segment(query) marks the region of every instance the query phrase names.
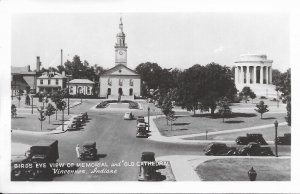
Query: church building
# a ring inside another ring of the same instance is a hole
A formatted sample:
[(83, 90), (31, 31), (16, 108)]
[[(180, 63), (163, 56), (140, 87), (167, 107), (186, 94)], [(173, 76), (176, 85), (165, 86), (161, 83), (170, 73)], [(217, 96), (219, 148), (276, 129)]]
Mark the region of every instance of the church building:
[(119, 26), (120, 32), (116, 35), (117, 41), (115, 47), (115, 66), (107, 71), (102, 75), (101, 75), (99, 80), (100, 86), (100, 97), (105, 97), (111, 99), (118, 99), (120, 98), (124, 100), (129, 99), (133, 100), (135, 96), (141, 96), (141, 76), (131, 69), (127, 67), (127, 45), (125, 41), (125, 34), (123, 31), (123, 25), (121, 17)]

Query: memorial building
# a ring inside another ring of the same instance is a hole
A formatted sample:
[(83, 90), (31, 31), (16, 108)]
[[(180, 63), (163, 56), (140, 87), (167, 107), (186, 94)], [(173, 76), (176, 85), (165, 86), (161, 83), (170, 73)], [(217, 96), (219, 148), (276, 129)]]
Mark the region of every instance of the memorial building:
[(239, 60), (235, 61), (236, 65), (235, 66), (235, 80), (236, 88), (240, 91), (246, 86), (250, 87), (254, 93), (258, 96), (273, 97), (275, 98), (277, 94), (275, 87), (272, 83), (272, 66), (273, 60), (269, 60), (266, 55), (245, 54), (240, 56)]

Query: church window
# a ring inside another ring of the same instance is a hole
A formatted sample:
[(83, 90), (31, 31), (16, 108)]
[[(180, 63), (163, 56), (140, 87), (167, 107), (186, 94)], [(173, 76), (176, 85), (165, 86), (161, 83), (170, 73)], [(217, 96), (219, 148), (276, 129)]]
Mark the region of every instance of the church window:
[(40, 79), (40, 84), (43, 85), (43, 79)]
[(73, 86), (71, 86), (70, 89), (70, 93), (73, 93)]
[(87, 93), (90, 94), (90, 87), (87, 87)]
[(133, 86), (134, 84), (133, 79), (130, 79), (130, 86)]
[(111, 86), (112, 86), (112, 81), (109, 77), (108, 81), (108, 85)]
[(59, 83), (59, 80), (57, 78), (56, 80), (56, 85), (60, 84)]
[(51, 84), (51, 80), (49, 78), (48, 83), (49, 86)]
[(120, 73), (123, 71), (120, 69), (119, 72)]
[(119, 79), (119, 86), (122, 86), (123, 84), (123, 80), (121, 79)]

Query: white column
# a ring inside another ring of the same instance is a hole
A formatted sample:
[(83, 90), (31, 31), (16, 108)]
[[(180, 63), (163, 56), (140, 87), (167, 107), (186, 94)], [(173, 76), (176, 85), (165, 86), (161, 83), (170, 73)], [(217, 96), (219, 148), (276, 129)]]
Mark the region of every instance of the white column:
[(246, 83), (249, 84), (250, 84), (250, 70), (249, 66), (246, 66)]
[(244, 69), (242, 65), (241, 67), (241, 76), (242, 82), (240, 83), (244, 84), (244, 77), (245, 73), (244, 75)]
[(272, 67), (270, 65), (270, 84), (272, 84)]
[(238, 82), (240, 85), (241, 81), (241, 68), (242, 67), (238, 66)]
[(263, 84), (263, 66), (260, 66), (260, 84)]
[(253, 66), (253, 84), (256, 84), (256, 66)]
[(235, 84), (239, 83), (238, 82), (238, 67), (235, 67)]
[(270, 67), (266, 66), (266, 84), (269, 84), (269, 68)]

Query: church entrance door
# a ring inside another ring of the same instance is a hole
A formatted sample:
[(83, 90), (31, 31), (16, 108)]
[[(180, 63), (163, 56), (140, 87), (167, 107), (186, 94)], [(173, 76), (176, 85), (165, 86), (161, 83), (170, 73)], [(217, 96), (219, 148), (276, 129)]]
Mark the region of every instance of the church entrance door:
[(121, 97), (123, 94), (122, 88), (119, 88), (118, 93)]

